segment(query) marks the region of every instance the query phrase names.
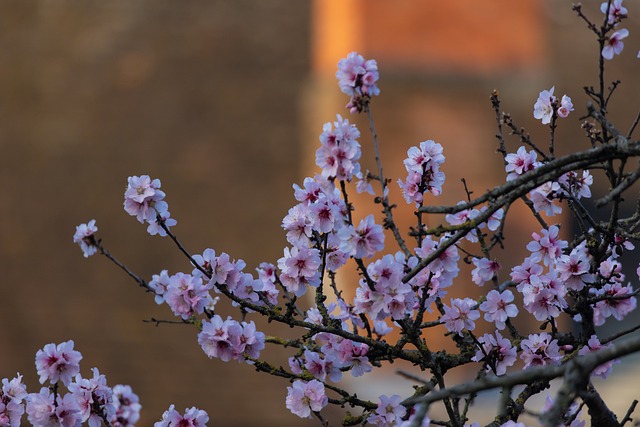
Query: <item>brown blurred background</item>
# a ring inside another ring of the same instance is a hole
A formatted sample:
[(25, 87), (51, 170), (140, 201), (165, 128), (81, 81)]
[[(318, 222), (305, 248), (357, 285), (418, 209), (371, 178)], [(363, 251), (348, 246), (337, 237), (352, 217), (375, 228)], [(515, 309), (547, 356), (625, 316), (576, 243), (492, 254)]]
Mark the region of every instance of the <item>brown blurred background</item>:
[[(556, 86), (556, 95), (571, 95), (577, 111), (558, 128), (561, 139), (585, 147), (577, 121), (586, 100), (580, 87), (595, 83), (596, 45), (566, 1), (502, 0), (469, 8), (468, 2), (372, 1), (198, 1), (172, 2), (163, 0), (66, 2), (14, 0), (0, 2), (0, 315), (0, 376), (10, 378), (19, 370), (33, 392), (39, 388), (33, 362), (36, 351), (47, 343), (73, 339), (83, 355), (83, 374), (96, 365), (112, 384), (128, 382), (139, 395), (143, 406), (141, 425), (151, 425), (172, 402), (181, 410), (194, 405), (208, 411), (213, 426), (314, 425), (292, 415), (285, 409), (286, 381), (254, 373), (249, 366), (207, 359), (196, 342), (196, 330), (178, 325), (153, 326), (142, 319), (172, 317), (167, 307), (160, 306), (103, 257), (84, 259), (72, 240), (75, 225), (95, 218), (106, 247), (145, 279), (165, 268), (172, 273), (191, 269), (169, 240), (146, 235), (145, 228), (121, 209), (127, 176), (145, 174), (161, 179), (180, 240), (195, 254), (208, 247), (246, 261), (251, 271), (261, 261), (277, 261), (286, 242), (279, 223), (294, 202), (291, 184), (314, 172), (313, 156), (322, 124), (348, 112), (333, 76), (337, 60), (354, 49), (379, 60), (382, 96), (372, 105), (384, 151), (386, 176), (405, 179), (401, 161), (409, 146), (433, 138), (445, 148), (448, 198), (440, 201), (454, 203), (464, 197), (459, 178), (466, 177), (477, 194), (505, 178), (501, 161), (495, 153), (494, 118), (488, 99), (492, 89), (500, 89), (505, 108), (540, 141), (548, 130), (532, 119), (532, 108), (539, 91)], [(638, 11), (630, 9), (631, 17), (624, 26), (632, 32), (622, 56), (608, 64), (610, 79), (624, 80), (611, 111), (625, 130), (637, 109)], [(508, 250), (521, 249), (529, 234), (509, 239)], [(370, 144), (365, 121), (351, 116), (361, 127), (363, 147)], [(586, 1), (585, 9), (599, 20), (598, 2)], [(263, 329), (270, 334), (288, 333), (270, 324)], [(280, 352), (270, 358), (279, 364), (287, 354)], [(364, 164), (372, 165), (371, 152), (365, 152)], [(403, 206), (398, 190), (391, 196)]]

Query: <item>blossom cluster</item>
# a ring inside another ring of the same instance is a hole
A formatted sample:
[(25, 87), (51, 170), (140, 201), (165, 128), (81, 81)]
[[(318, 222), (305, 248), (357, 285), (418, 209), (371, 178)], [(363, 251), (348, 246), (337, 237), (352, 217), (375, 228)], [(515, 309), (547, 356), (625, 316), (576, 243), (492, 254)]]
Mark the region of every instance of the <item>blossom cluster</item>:
[(167, 236), (166, 231), (162, 228), (161, 221), (167, 228), (176, 225), (177, 221), (170, 216), (167, 203), (164, 199), (166, 195), (160, 188), (161, 184), (159, 179), (152, 179), (147, 175), (129, 177), (125, 194), (124, 207), (125, 211), (131, 215), (136, 217), (139, 222), (148, 224), (147, 230), (149, 234), (154, 235)]
[(570, 97), (563, 95), (559, 103), (558, 103), (557, 99), (553, 94), (555, 87), (553, 87), (549, 90), (545, 90), (541, 91), (537, 100), (534, 106), (534, 118), (541, 120), (542, 124), (549, 124), (555, 115), (556, 117), (566, 118), (573, 109), (573, 105)]
[[(219, 315), (215, 315), (209, 320), (202, 321), (202, 329), (198, 336), (198, 342), (207, 356), (211, 358), (218, 358), (226, 362), (231, 360), (235, 360), (240, 362), (245, 361), (246, 357), (257, 359), (260, 355), (260, 351), (265, 347), (265, 337), (264, 333), (257, 331), (253, 321), (240, 323), (230, 317), (224, 320)], [(251, 363), (250, 359), (246, 362)]]
[(408, 204), (414, 202), (417, 206), (423, 203), (424, 192), (429, 192), (435, 196), (440, 195), (445, 178), (444, 173), (439, 169), (445, 159), (442, 146), (432, 140), (428, 140), (420, 143), (419, 147), (411, 147), (407, 153), (408, 157), (403, 161), (408, 174), (405, 181), (398, 180), (398, 183)]
[(340, 88), (342, 92), (350, 96), (350, 101), (346, 106), (352, 113), (361, 112), (368, 103), (371, 96), (377, 96), (380, 92), (376, 84), (379, 77), (376, 60), (365, 60), (361, 55), (356, 52), (352, 52), (338, 62), (338, 69), (336, 73)]
[(82, 251), (85, 258), (93, 255), (97, 252), (97, 248), (94, 235), (98, 230), (95, 219), (91, 219), (88, 223), (84, 223), (76, 226), (76, 231), (73, 237), (73, 242), (79, 245)]
[[(593, 177), (588, 170), (583, 170), (581, 174), (574, 171), (570, 171), (564, 174), (557, 179), (546, 182), (530, 192), (529, 196), (535, 210), (539, 213), (543, 213), (548, 216), (552, 216), (562, 213), (562, 208), (555, 201), (566, 199), (573, 200), (578, 200), (591, 197), (591, 192), (590, 187), (593, 183)], [(510, 153), (505, 156), (507, 177), (507, 181), (512, 181), (528, 172), (535, 170), (544, 163), (536, 161), (537, 156), (536, 152), (532, 150), (527, 152), (524, 146), (521, 146), (516, 153)]]
[(159, 275), (153, 275), (152, 279), (149, 283), (149, 287), (155, 291), (156, 295), (156, 303), (160, 304), (165, 301), (172, 310), (175, 316), (180, 316), (184, 321), (193, 316), (201, 314), (207, 309), (212, 311), (217, 300), (213, 299), (209, 292), (213, 285), (210, 281), (204, 283), (201, 277), (199, 277), (179, 272), (169, 277), (167, 270), (163, 270)]
[(358, 161), (361, 155), (360, 145), (357, 140), (360, 136), (360, 133), (356, 126), (351, 124), (339, 115), (337, 115), (337, 120), (332, 124), (326, 123), (320, 136), (321, 146), (316, 153), (316, 163), (322, 170), (322, 176), (331, 179), (336, 179), (344, 181), (351, 181), (352, 177), (363, 178), (360, 169), (360, 165)]
[[(629, 31), (626, 29), (620, 29), (610, 34), (604, 41), (604, 46), (601, 52), (602, 57), (608, 60), (613, 60), (614, 55), (618, 55), (622, 52), (624, 45), (623, 39), (629, 36)], [(614, 0), (609, 2), (603, 2), (600, 9), (602, 13), (607, 15), (607, 23), (613, 27), (616, 27), (623, 19), (627, 17), (627, 9), (622, 4), (622, 0)]]
[[(0, 425), (14, 427), (22, 426), (22, 418), (25, 413), (30, 424), (34, 426), (78, 426), (85, 422), (91, 427), (97, 427), (107, 420), (112, 427), (126, 427), (133, 426), (139, 420), (141, 407), (138, 396), (127, 385), (117, 385), (112, 388), (107, 385), (106, 377), (93, 367), (91, 377), (83, 377), (80, 373), (81, 353), (74, 349), (74, 341), (68, 341), (58, 344), (48, 344), (37, 352), (35, 362), (41, 384), (49, 384), (53, 387), (42, 387), (38, 393), (28, 393), (20, 374), (11, 380), (2, 379), (3, 386), (0, 395)], [(67, 387), (68, 393), (62, 394), (62, 386)]]
[[(160, 271), (148, 284), (158, 304), (166, 302), (176, 316), (199, 327), (198, 342), (207, 357), (246, 363), (290, 380), (285, 406), (302, 419), (319, 413), (330, 401), (364, 407), (359, 423), (380, 426), (430, 425), (430, 418), (399, 396), (380, 395), (377, 404), (362, 401), (335, 385), (348, 374), (359, 378), (398, 355), (439, 377), (429, 359), (435, 355), (453, 366), (475, 362), (480, 375), (504, 376), (519, 360), (524, 369), (555, 365), (612, 345), (590, 332), (611, 318), (622, 320), (637, 307), (636, 292), (621, 270), (621, 255), (635, 248), (613, 220), (606, 230), (594, 223), (591, 229), (583, 224), (582, 235), (565, 241), (559, 225), (547, 225), (546, 220), (562, 212), (561, 201), (567, 201), (574, 210), (584, 198), (590, 198), (593, 178), (588, 169), (561, 170), (522, 197), (542, 226), (526, 246), (528, 257), (505, 273), (492, 248), (503, 241), (502, 229), (511, 203), (504, 197), (515, 184), (535, 176), (554, 158), (552, 143), (548, 155), (527, 138), (514, 154), (502, 149), (507, 183), (482, 199), (470, 200), (431, 211), (424, 201), (425, 193), (440, 196), (446, 175), (440, 169), (445, 159), (442, 145), (428, 139), (409, 149), (404, 164), (408, 177), (397, 181), (407, 203), (417, 206), (418, 226), (412, 230), (413, 246), (396, 237), (401, 250), (378, 254), (385, 249), (385, 233), (372, 214), (355, 221), (355, 208), (347, 199), (348, 186), (357, 178), (356, 191), (373, 191), (367, 183), (376, 179), (382, 181), (383, 195), (374, 200), (383, 206), (385, 228), (395, 227), (387, 202), (390, 191), (380, 169), (378, 176), (361, 172), (360, 130), (337, 114), (336, 122), (324, 124), (315, 161), (321, 172), (293, 186), (296, 203), (281, 220), (288, 245), (275, 263), (260, 263), (256, 275), (245, 271), (246, 263), (209, 248), (189, 258), (193, 268), (191, 273)], [(45, 413), (46, 402), (59, 419), (77, 411), (79, 419), (103, 416), (125, 425), (136, 410), (118, 407), (116, 395), (132, 393), (129, 388), (109, 389), (96, 368), (92, 379), (79, 377), (78, 355), (72, 342), (47, 346), (36, 356), (40, 380), (67, 384), (72, 395), (84, 398), (53, 396), (44, 388), (41, 397), (23, 397), (18, 376), (2, 395), (8, 420), (19, 416), (21, 400), (44, 402), (27, 414)], [(173, 225), (159, 182), (144, 175), (130, 177), (125, 196), (125, 210), (149, 225), (149, 233), (166, 235), (165, 226)], [(336, 75), (341, 90), (351, 98), (347, 107), (352, 113), (366, 111), (372, 96), (379, 94), (377, 63), (353, 52), (339, 62)], [(564, 94), (558, 101), (553, 88), (540, 92), (532, 115), (555, 130), (557, 118), (565, 118), (574, 110), (571, 98)], [(243, 316), (257, 312), (305, 332), (297, 339), (269, 339)], [(193, 407), (179, 414), (172, 405), (155, 427), (202, 426), (209, 420), (207, 414)], [(488, 290), (480, 297), (445, 298), (459, 274), (461, 260), (472, 267), (471, 276), (462, 279)], [(454, 340), (461, 353), (431, 352), (422, 330), (436, 327)], [(293, 349), (286, 368), (272, 366), (258, 359), (268, 341)], [(95, 222), (79, 225), (73, 238), (87, 257), (97, 251)], [(336, 273), (349, 262), (354, 262), (360, 274), (354, 296), (338, 290)], [(604, 27), (610, 33), (627, 14), (621, 0), (603, 3)], [(242, 310), (242, 322), (217, 314), (211, 291), (227, 296)], [(617, 30), (604, 41), (603, 59), (619, 53), (627, 30)], [(533, 334), (518, 330), (511, 320), (528, 316), (542, 327)], [(588, 332), (578, 335), (558, 333), (561, 315)], [(423, 212), (442, 214), (447, 224), (429, 229), (422, 221)], [(596, 368), (590, 375), (607, 377), (616, 361), (611, 360)], [(579, 427), (576, 406), (562, 414), (566, 424)], [(476, 324), (485, 321), (493, 332), (475, 335)], [(393, 330), (401, 332), (401, 339), (390, 345)], [(436, 321), (424, 322), (424, 313), (434, 313)], [(333, 390), (341, 396), (333, 401), (327, 394)], [(501, 425), (520, 426), (514, 419)], [(549, 399), (543, 412), (555, 405)], [(121, 398), (120, 403), (137, 399)]]

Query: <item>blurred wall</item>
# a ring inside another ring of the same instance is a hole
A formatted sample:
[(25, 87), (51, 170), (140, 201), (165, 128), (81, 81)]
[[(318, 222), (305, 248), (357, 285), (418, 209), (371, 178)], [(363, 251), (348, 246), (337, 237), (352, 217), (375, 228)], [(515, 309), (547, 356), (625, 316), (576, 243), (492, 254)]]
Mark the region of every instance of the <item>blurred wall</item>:
[[(148, 236), (145, 227), (122, 211), (123, 193), (128, 175), (148, 174), (161, 179), (172, 214), (178, 221), (175, 231), (192, 253), (211, 247), (246, 261), (251, 271), (259, 262), (278, 260), (285, 240), (279, 225), (293, 199), (291, 185), (298, 177), (299, 125), (297, 108), (299, 93), (309, 68), (309, 4), (305, 2), (199, 1), (108, 1), (57, 2), (15, 0), (0, 3), (0, 272), (0, 343), (0, 376), (11, 378), (18, 371), (25, 375), (31, 391), (39, 390), (34, 364), (35, 352), (47, 343), (73, 339), (84, 356), (81, 367), (86, 376), (95, 365), (106, 375), (110, 384), (129, 383), (140, 396), (143, 407), (142, 426), (152, 424), (172, 402), (181, 410), (195, 405), (208, 411), (212, 425), (236, 426), (301, 424), (285, 409), (286, 381), (256, 374), (249, 366), (207, 359), (197, 343), (195, 329), (177, 325), (152, 326), (142, 319), (172, 319), (168, 306), (159, 307), (121, 271), (99, 256), (87, 260), (72, 242), (75, 225), (95, 218), (106, 248), (145, 279), (167, 267), (171, 273), (192, 269), (168, 239)], [(238, 314), (222, 307), (220, 313)]]

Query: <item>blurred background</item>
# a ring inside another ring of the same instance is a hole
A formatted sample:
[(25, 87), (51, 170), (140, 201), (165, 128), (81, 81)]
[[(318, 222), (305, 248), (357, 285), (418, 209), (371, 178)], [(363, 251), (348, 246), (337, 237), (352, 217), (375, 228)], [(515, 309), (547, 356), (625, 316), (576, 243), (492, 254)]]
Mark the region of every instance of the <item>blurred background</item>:
[[(144, 227), (121, 209), (127, 176), (145, 174), (161, 179), (173, 217), (179, 221), (174, 231), (193, 254), (210, 247), (246, 261), (250, 272), (262, 261), (276, 262), (286, 242), (279, 223), (294, 202), (291, 184), (315, 173), (314, 154), (323, 123), (335, 120), (335, 114), (349, 115), (334, 78), (337, 60), (354, 50), (379, 61), (381, 95), (372, 106), (385, 160), (385, 175), (395, 181), (406, 176), (401, 162), (409, 147), (429, 138), (442, 144), (447, 158), (445, 196), (433, 203), (454, 203), (464, 198), (462, 176), (477, 194), (504, 180), (503, 160), (496, 154), (495, 117), (488, 99), (493, 89), (499, 89), (505, 109), (540, 142), (549, 130), (532, 119), (532, 107), (540, 91), (555, 85), (556, 95), (569, 94), (577, 111), (560, 123), (558, 152), (587, 146), (577, 122), (586, 102), (581, 87), (596, 84), (597, 44), (565, 0), (496, 0), (471, 8), (465, 0), (442, 2), (365, 0), (267, 1), (189, 1), (177, 3), (163, 0), (58, 2), (27, 0), (0, 1), (0, 321), (0, 376), (10, 378), (22, 372), (31, 392), (39, 389), (34, 366), (35, 352), (46, 344), (72, 339), (84, 356), (81, 366), (85, 376), (94, 365), (113, 384), (130, 383), (144, 407), (139, 425), (152, 425), (172, 402), (180, 410), (194, 405), (209, 412), (212, 426), (273, 426), (318, 424), (292, 416), (284, 406), (287, 381), (255, 373), (249, 366), (207, 359), (198, 345), (194, 327), (145, 323), (150, 318), (170, 319), (172, 314), (103, 257), (84, 258), (72, 239), (76, 224), (95, 218), (106, 248), (147, 280), (161, 270), (190, 271), (189, 265), (168, 239), (148, 236)], [(611, 105), (612, 118), (626, 131), (638, 109), (638, 12), (629, 5), (630, 17), (623, 25), (631, 31), (622, 55), (608, 63), (607, 79), (623, 81)], [(508, 230), (506, 251), (518, 257), (536, 225), (524, 222)], [(350, 115), (362, 130), (363, 164), (374, 169), (366, 121)], [(392, 185), (403, 231), (413, 218), (396, 187)], [(600, 21), (599, 1), (584, 1), (585, 12)], [(270, 360), (282, 364), (289, 353), (268, 349)], [(260, 325), (269, 335), (290, 333), (275, 325)], [(237, 311), (221, 306), (221, 313), (237, 315)], [(521, 145), (513, 139), (507, 149), (514, 151)]]

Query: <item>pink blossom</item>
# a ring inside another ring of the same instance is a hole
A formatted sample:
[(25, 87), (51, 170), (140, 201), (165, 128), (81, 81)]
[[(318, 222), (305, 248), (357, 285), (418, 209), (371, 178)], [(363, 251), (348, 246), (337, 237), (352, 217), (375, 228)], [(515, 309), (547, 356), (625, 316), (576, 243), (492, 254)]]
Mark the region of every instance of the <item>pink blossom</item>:
[[(224, 321), (220, 315), (214, 315), (209, 321), (205, 320), (202, 323), (202, 329), (198, 336), (198, 341), (206, 355), (210, 358), (218, 358), (226, 362), (232, 360), (243, 362), (246, 357), (254, 358), (258, 358), (261, 351), (264, 347), (265, 341), (265, 335), (261, 332), (256, 331), (255, 323), (253, 321), (240, 323), (229, 317)], [(252, 364), (251, 360), (246, 363)]]
[(8, 398), (13, 401), (22, 401), (27, 395), (26, 385), (22, 381), (22, 375), (18, 373), (16, 377), (9, 381), (5, 378), (2, 379), (2, 394), (6, 398)]
[(167, 411), (164, 412), (162, 416), (162, 420), (154, 423), (154, 427), (206, 427), (206, 424), (209, 420), (209, 416), (205, 411), (192, 407), (185, 410), (184, 415), (180, 415), (180, 413), (174, 409), (176, 407), (172, 404)]
[(477, 362), (485, 360), (485, 371), (489, 372), (492, 371), (497, 375), (504, 375), (507, 368), (513, 365), (517, 359), (517, 350), (507, 338), (503, 338), (497, 330), (494, 334), (485, 334), (477, 340), (481, 344), (482, 348), (477, 351), (472, 360)]
[(93, 219), (87, 223), (76, 226), (76, 231), (73, 237), (74, 243), (78, 244), (82, 250), (85, 258), (93, 255), (97, 252), (97, 248), (95, 239), (94, 234), (99, 230), (95, 224), (97, 222)]
[(602, 3), (600, 8), (602, 13), (606, 14), (608, 8), (608, 18), (607, 20), (608, 24), (615, 24), (619, 22), (622, 18), (626, 17), (628, 12), (626, 8), (622, 4), (622, 0), (614, 0), (610, 2), (606, 1)]
[[(592, 335), (589, 339), (586, 345), (581, 348), (578, 352), (579, 355), (585, 355), (590, 353), (601, 349), (610, 347), (610, 345), (602, 345), (596, 335)], [(614, 359), (616, 360), (611, 360), (595, 368), (591, 375), (601, 377), (605, 379), (609, 376), (612, 371), (614, 363), (620, 363), (619, 359)]]
[(563, 309), (567, 307), (567, 304), (564, 298), (564, 293), (560, 294), (554, 289), (543, 285), (539, 285), (533, 283), (530, 287), (525, 289), (524, 293), (526, 302), (524, 308), (533, 315), (539, 321), (543, 321), (551, 317), (555, 318), (559, 316)]
[(111, 419), (111, 425), (114, 427), (133, 427), (140, 417), (140, 413), (141, 407), (138, 395), (133, 392), (130, 386), (119, 384), (113, 387), (113, 401), (115, 409), (115, 413)]
[(339, 61), (336, 76), (338, 80), (341, 91), (351, 97), (349, 102), (346, 107), (349, 108), (351, 113), (361, 112), (364, 108), (371, 96), (375, 96), (379, 94), (379, 88), (375, 85), (379, 77), (378, 73), (377, 62), (374, 60), (365, 60), (362, 56), (355, 52), (351, 52), (344, 58)]
[(553, 203), (553, 199), (557, 198), (557, 195), (562, 193), (562, 190), (560, 186), (557, 182), (548, 182), (530, 192), (530, 198), (534, 206), (535, 211), (539, 213), (543, 212), (548, 216), (554, 216), (562, 212), (562, 208), (559, 206)]
[(556, 260), (555, 267), (556, 272), (558, 273), (561, 281), (569, 288), (578, 291), (583, 290), (585, 283), (591, 283), (595, 281), (595, 277), (591, 274), (589, 274), (590, 268), (590, 260), (587, 252), (582, 250), (575, 250), (579, 248), (575, 248), (570, 255), (562, 255)]
[(559, 239), (559, 228), (554, 225), (547, 230), (543, 229), (540, 234), (536, 233), (532, 233), (533, 240), (527, 245), (527, 249), (532, 253), (531, 259), (536, 262), (542, 261), (546, 265), (550, 265), (551, 262), (554, 261), (562, 255), (562, 250), (568, 246), (568, 242), (561, 239)]
[(472, 280), (476, 285), (481, 286), (486, 282), (493, 279), (493, 278), (501, 268), (500, 264), (496, 261), (494, 261), (484, 258), (479, 259), (474, 257), (472, 260), (473, 264), (477, 267), (472, 271)]
[(527, 339), (524, 339), (521, 343), (522, 352), (520, 357), (525, 363), (524, 369), (530, 367), (560, 364), (562, 356), (559, 352), (557, 340), (553, 339), (549, 333), (542, 333), (540, 334), (530, 334)]
[(361, 135), (357, 127), (337, 114), (337, 120), (332, 128), (331, 123), (326, 123), (323, 128), (323, 132), (320, 137), (321, 146), (316, 153), (316, 164), (322, 168), (322, 177), (344, 181), (351, 181), (352, 177), (361, 178), (360, 165), (358, 161), (361, 155), (360, 145), (356, 140)]
[(73, 376), (79, 372), (79, 363), (82, 358), (81, 353), (73, 349), (74, 345), (74, 341), (70, 340), (56, 345), (52, 343), (45, 345), (43, 349), (39, 350), (36, 355), (36, 365), (37, 371), (40, 376), (39, 380), (42, 385), (46, 380), (53, 384), (60, 381), (67, 386), (71, 381)]
[[(477, 209), (467, 209), (460, 211), (453, 214), (447, 214), (444, 219), (451, 225), (462, 225), (475, 219), (480, 215), (480, 211)], [(464, 237), (469, 241), (473, 243), (478, 242), (477, 229), (473, 227)], [(476, 228), (483, 228), (485, 224), (481, 224)], [(457, 204), (459, 205), (466, 203), (462, 201)]]
[(2, 390), (0, 393), (0, 425), (11, 427), (19, 427), (21, 424), (21, 418), (25, 411), (23, 400), (28, 396), (26, 388), (22, 381), (22, 375), (17, 374), (17, 376), (10, 381), (5, 378), (2, 379)]
[(155, 294), (155, 302), (158, 304), (162, 304), (164, 301), (164, 296), (169, 285), (169, 280), (170, 278), (167, 270), (162, 270), (159, 275), (153, 275), (152, 279), (149, 283), (149, 287), (154, 290)]
[(309, 246), (313, 232), (311, 216), (311, 212), (308, 206), (301, 203), (291, 208), (287, 214), (282, 220), (282, 227), (287, 233), (287, 241), (294, 246)]
[[(504, 209), (501, 208), (497, 210), (492, 214), (491, 214), (487, 221), (487, 228), (492, 231), (496, 231), (499, 228), (504, 216)], [(483, 206), (479, 212), (483, 213), (487, 210), (487, 206)]]
[(43, 387), (39, 393), (32, 393), (27, 396), (26, 410), (29, 422), (34, 426), (49, 426), (72, 427), (79, 427), (81, 423), (79, 411), (75, 399), (70, 393), (63, 396), (58, 395), (54, 402), (54, 396), (47, 387)]
[(306, 291), (306, 285), (317, 287), (320, 283), (319, 272), (318, 270), (321, 264), (320, 253), (317, 249), (305, 247), (284, 248), (284, 256), (278, 260), (278, 266), (282, 273), (280, 277), (283, 284), (289, 292), (293, 293), (297, 296), (303, 295)]
[(348, 339), (342, 339), (339, 343), (336, 349), (336, 358), (339, 363), (340, 368), (347, 368), (355, 378), (371, 371), (372, 367), (369, 362), (367, 355), (369, 348), (366, 344), (352, 341)]
[(621, 29), (613, 33), (605, 40), (605, 44), (603, 48), (601, 53), (602, 57), (608, 60), (613, 59), (614, 55), (619, 55), (622, 51), (624, 47), (624, 42), (623, 44), (622, 39), (626, 38), (629, 34), (628, 29)]
[(594, 306), (594, 322), (596, 326), (601, 326), (609, 316), (613, 316), (616, 320), (620, 321), (636, 308), (637, 304), (637, 300), (633, 294), (633, 289), (630, 284), (627, 286), (623, 286), (619, 283), (608, 283), (598, 290), (594, 290), (595, 295), (599, 297), (606, 297), (606, 299), (597, 302)]
[(556, 101), (556, 97), (553, 95), (554, 87), (549, 90), (544, 90), (539, 93), (539, 96), (534, 106), (534, 118), (541, 120), (543, 124), (549, 124), (551, 121), (554, 112), (553, 105)]
[(569, 113), (574, 110), (571, 98), (566, 95), (563, 95), (561, 99), (559, 107), (557, 109), (557, 113), (559, 117), (564, 118), (568, 117)]
[(475, 325), (474, 320), (477, 320), (481, 316), (478, 310), (473, 308), (478, 304), (473, 299), (469, 298), (460, 299), (454, 297), (451, 301), (451, 307), (444, 305), (445, 313), (440, 319), (441, 323), (445, 323), (446, 328), (451, 332), (454, 332), (461, 336), (464, 329), (471, 331), (475, 329)]
[(306, 206), (313, 203), (317, 201), (320, 196), (323, 192), (321, 185), (318, 181), (310, 177), (306, 177), (303, 182), (303, 187), (301, 188), (298, 184), (293, 184), (294, 191), (294, 195), (295, 199), (301, 203)]
[(308, 382), (297, 380), (293, 382), (292, 387), (287, 387), (288, 393), (286, 399), (286, 407), (294, 414), (302, 418), (307, 418), (311, 417), (311, 412), (318, 412), (328, 404), (328, 398), (325, 393), (324, 384), (316, 380), (312, 380)]
[(161, 213), (157, 214), (160, 219), (153, 220), (148, 222), (147, 232), (151, 235), (155, 235), (157, 234), (162, 237), (166, 237), (167, 233), (161, 224), (164, 224), (165, 228), (169, 228), (176, 225), (177, 221), (170, 217), (170, 213), (167, 209)]
[(536, 259), (539, 259), (539, 257), (533, 258), (535, 257), (531, 256), (526, 258), (521, 265), (515, 266), (510, 274), (512, 280), (518, 284), (517, 288), (521, 293), (523, 286), (530, 284), (531, 276), (537, 276), (543, 274), (543, 267), (537, 263)]
[(501, 293), (496, 290), (491, 290), (487, 295), (486, 300), (480, 305), (479, 309), (485, 312), (484, 319), (489, 322), (495, 322), (496, 328), (500, 330), (505, 329), (505, 323), (508, 318), (513, 318), (517, 316), (518, 312), (516, 305), (512, 303), (514, 299), (514, 295), (510, 290), (506, 290)]
[(354, 249), (351, 251), (347, 251), (356, 258), (370, 257), (384, 248), (384, 234), (382, 226), (376, 224), (373, 215), (369, 215), (361, 220), (358, 226), (355, 230), (349, 242), (349, 247)]
[(578, 199), (583, 198), (590, 198), (591, 194), (590, 187), (593, 183), (593, 177), (588, 170), (584, 170), (581, 177), (574, 171), (568, 172), (560, 177), (559, 182), (562, 187), (562, 193), (565, 194), (567, 189), (570, 194)]
[(527, 172), (535, 169), (540, 163), (536, 161), (537, 153), (533, 150), (527, 152), (524, 146), (520, 146), (516, 153), (511, 153), (506, 155), (505, 160), (507, 163), (505, 169), (508, 174), (506, 180), (511, 181), (515, 179), (519, 176)]
[(113, 391), (107, 384), (105, 375), (99, 373), (98, 368), (92, 368), (93, 378), (83, 378), (79, 373), (75, 378), (75, 382), (68, 385), (69, 390), (73, 395), (78, 405), (82, 422), (88, 421), (89, 427), (99, 427), (102, 423), (102, 416), (111, 419), (115, 414), (115, 405), (113, 401)]
[(406, 408), (401, 405), (401, 397), (398, 395), (394, 395), (389, 397), (385, 395), (381, 395), (379, 398), (379, 403), (374, 415), (372, 414), (367, 418), (367, 422), (380, 427), (389, 427), (394, 426), (401, 422), (406, 413)]
[(164, 201), (165, 193), (160, 190), (161, 184), (159, 179), (151, 180), (147, 174), (140, 176), (132, 176), (128, 178), (128, 183), (125, 195), (124, 207), (126, 212), (137, 218), (140, 223), (147, 222), (152, 223), (156, 220), (156, 216), (165, 213), (168, 209), (168, 204)]
[(169, 278), (169, 283), (163, 296), (175, 315), (181, 317), (185, 320), (194, 315), (203, 313), (205, 308), (209, 308), (215, 303), (209, 292), (213, 285), (211, 282), (204, 284), (201, 278), (182, 273), (177, 273)]
[(407, 203), (415, 202), (418, 206), (423, 200), (423, 194), (428, 191), (435, 196), (440, 195), (445, 178), (444, 173), (440, 170), (440, 166), (444, 163), (445, 158), (442, 152), (442, 145), (430, 140), (420, 142), (420, 147), (411, 147), (408, 151), (404, 164), (408, 174), (405, 182), (398, 180), (399, 185), (403, 191), (404, 196)]
[(233, 337), (241, 334), (241, 328), (239, 324), (230, 318), (224, 320), (218, 315), (214, 315), (210, 321), (204, 320), (202, 323), (202, 329), (198, 336), (198, 341), (206, 355), (210, 358), (216, 357), (226, 362), (232, 360), (234, 353)]

